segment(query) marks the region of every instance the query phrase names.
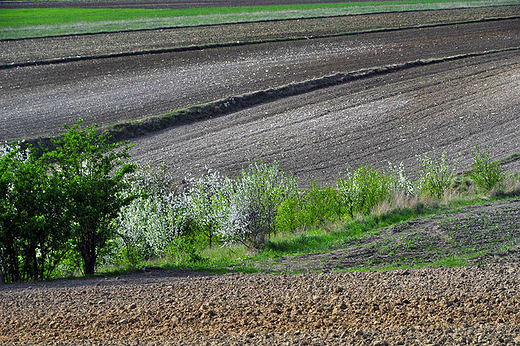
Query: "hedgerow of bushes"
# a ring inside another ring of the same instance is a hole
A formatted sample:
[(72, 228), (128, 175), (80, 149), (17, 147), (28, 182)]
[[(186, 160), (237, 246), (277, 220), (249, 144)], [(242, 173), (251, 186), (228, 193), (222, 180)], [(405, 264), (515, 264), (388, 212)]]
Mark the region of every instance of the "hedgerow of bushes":
[[(415, 181), (408, 178), (402, 164), (383, 171), (364, 165), (352, 170), (348, 165), (335, 186), (313, 183), (307, 189), (300, 188), (295, 177), (285, 172), (276, 164), (253, 162), (232, 179), (210, 170), (199, 177), (188, 177), (180, 184), (174, 182), (158, 168), (139, 168), (129, 162), (128, 146), (123, 143), (110, 144), (108, 135), (99, 133), (94, 125), (84, 129), (78, 124), (69, 128), (54, 144), (53, 150), (22, 149), (20, 145), (3, 145), (0, 150), (0, 275), (8, 282), (46, 279), (74, 274), (80, 270), (85, 274), (92, 274), (103, 264), (135, 268), (148, 259), (161, 258), (179, 264), (201, 260), (201, 250), (210, 247), (241, 244), (250, 249), (262, 250), (272, 235), (307, 229), (340, 219), (354, 219), (369, 215), (382, 206), (395, 208), (423, 198), (441, 201), (454, 186), (456, 165), (448, 165), (445, 152), (439, 157), (427, 154), (419, 157)], [(507, 177), (497, 162), (490, 159), (489, 148), (485, 153), (477, 147), (474, 152), (474, 166), (469, 179), (483, 191), (503, 188)]]

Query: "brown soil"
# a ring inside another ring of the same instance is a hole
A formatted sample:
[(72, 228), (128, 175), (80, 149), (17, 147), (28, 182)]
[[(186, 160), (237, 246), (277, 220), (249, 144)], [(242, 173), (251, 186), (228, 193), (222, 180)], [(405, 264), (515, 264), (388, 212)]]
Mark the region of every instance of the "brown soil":
[(274, 43), (186, 52), (140, 56), (1, 70), (0, 77), (2, 92), (0, 103), (2, 126), (0, 130), (0, 141), (53, 135), (61, 132), (63, 122), (75, 123), (78, 118), (83, 118), (86, 123), (96, 122), (103, 125), (155, 115), (195, 104), (324, 76), (339, 72), (346, 72), (362, 68), (396, 63), (423, 58), (437, 57), (520, 45), (520, 20), (507, 20), (502, 21), (349, 36), (345, 37)]
[(99, 55), (177, 47), (215, 44), (233, 42), (243, 42), (291, 37), (306, 37), (389, 28), (393, 28), (440, 23), (448, 23), (489, 18), (500, 18), (519, 15), (520, 6), (498, 6), (466, 9), (396, 13), (388, 13), (330, 18), (317, 18), (271, 22), (249, 23), (186, 28), (73, 36), (5, 41), (0, 41), (0, 64), (19, 62), (34, 61), (67, 57)]
[(15, 285), (0, 287), (0, 345), (28, 344), (121, 345), (218, 345), (478, 345), (520, 345), (520, 268), (517, 261), (480, 267), (411, 269), (382, 272), (330, 273), (291, 275), (247, 274), (205, 275), (153, 269), (146, 272), (110, 277)]

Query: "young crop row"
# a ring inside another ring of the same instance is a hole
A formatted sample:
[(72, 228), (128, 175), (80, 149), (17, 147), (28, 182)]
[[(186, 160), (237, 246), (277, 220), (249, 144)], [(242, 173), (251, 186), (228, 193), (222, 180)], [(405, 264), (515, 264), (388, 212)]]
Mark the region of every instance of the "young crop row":
[[(367, 165), (347, 170), (337, 181), (335, 186), (313, 184), (307, 189), (300, 189), (297, 178), (283, 171), (276, 163), (253, 162), (233, 179), (210, 170), (199, 178), (188, 177), (180, 184), (176, 184), (157, 168), (139, 169), (129, 162), (128, 149), (123, 143), (109, 144), (107, 136), (98, 134), (94, 125), (82, 130), (79, 124), (72, 127), (55, 142), (55, 149), (40, 154), (34, 149), (23, 150), (18, 146), (4, 145), (0, 151), (0, 274), (8, 281), (38, 280), (73, 274), (81, 267), (84, 274), (93, 274), (99, 264), (135, 267), (144, 261), (154, 258), (167, 258), (170, 262), (183, 263), (199, 260), (203, 249), (240, 243), (250, 249), (262, 250), (272, 235), (315, 227), (326, 221), (353, 219), (371, 214), (376, 208), (396, 208), (416, 202), (421, 198), (440, 200), (455, 188), (455, 165), (448, 165), (445, 153), (438, 157), (426, 154), (418, 158), (418, 169), (415, 181), (406, 176), (403, 165), (391, 166), (384, 172)], [(477, 147), (474, 152), (473, 172), (468, 176), (473, 184), (483, 191), (502, 189), (509, 178), (518, 181), (518, 177), (506, 176), (498, 162), (490, 160), (489, 148), (485, 153)]]

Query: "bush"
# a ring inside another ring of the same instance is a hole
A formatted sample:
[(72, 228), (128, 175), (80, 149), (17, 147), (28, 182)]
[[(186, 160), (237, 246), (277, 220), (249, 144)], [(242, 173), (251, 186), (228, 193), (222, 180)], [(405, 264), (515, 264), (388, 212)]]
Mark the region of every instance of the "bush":
[(303, 192), (301, 196), (297, 196), (286, 199), (279, 205), (276, 220), (276, 226), (278, 230), (292, 232), (298, 228), (307, 227), (314, 227), (327, 221), (333, 221), (341, 217), (342, 213), (342, 197), (338, 191), (330, 186), (321, 186), (316, 183), (312, 183), (308, 190)]
[(286, 199), (295, 195), (297, 186), (296, 180), (290, 175), (286, 175), (277, 164), (270, 165), (254, 162), (246, 169), (242, 170), (239, 176), (227, 186), (229, 199), (229, 205), (224, 222), (221, 229), (221, 236), (224, 241), (230, 243), (241, 243), (250, 248), (262, 248), (270, 234), (275, 232), (275, 223), (278, 206)]
[(486, 153), (482, 153), (477, 145), (474, 151), (474, 158), (473, 169), (470, 175), (471, 179), (480, 187), (487, 191), (493, 189), (494, 187), (502, 185), (505, 179), (505, 175), (503, 170), (498, 161), (492, 161), (489, 146)]
[(339, 179), (337, 183), (345, 205), (350, 216), (353, 220), (355, 214), (360, 213), (364, 215), (369, 215), (373, 208), (377, 205), (382, 202), (390, 196), (392, 180), (389, 176), (384, 175), (372, 167), (363, 165), (353, 172), (349, 171), (349, 167), (347, 164), (347, 177)]
[(418, 189), (421, 193), (425, 193), (434, 198), (441, 199), (445, 194), (451, 185), (455, 177), (455, 172), (457, 165), (457, 163), (451, 167), (447, 164), (446, 152), (443, 152), (440, 158), (433, 155), (431, 158), (427, 153), (422, 156), (416, 156), (419, 164), (419, 176), (417, 184)]

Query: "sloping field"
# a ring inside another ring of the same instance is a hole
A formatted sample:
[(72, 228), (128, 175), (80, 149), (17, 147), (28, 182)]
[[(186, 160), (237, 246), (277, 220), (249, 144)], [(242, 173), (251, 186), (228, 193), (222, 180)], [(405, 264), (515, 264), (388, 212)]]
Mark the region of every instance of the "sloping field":
[(229, 115), (174, 128), (136, 140), (132, 155), (137, 160), (166, 165), (177, 178), (181, 179), (186, 171), (197, 173), (208, 167), (232, 174), (256, 158), (267, 161), (278, 160), (282, 166), (307, 182), (313, 179), (324, 181), (337, 180), (339, 170), (344, 170), (347, 162), (354, 167), (363, 164), (385, 165), (389, 159), (395, 164), (402, 160), (409, 168), (415, 161), (415, 155), (430, 151), (446, 151), (452, 155), (461, 152), (460, 169), (466, 169), (473, 158), (468, 152), (476, 145), (490, 146), (501, 158), (518, 152), (520, 133), (518, 118), (520, 110), (520, 55), (515, 51), (453, 61), (413, 68), (360, 80), (262, 105)]
[(54, 135), (60, 132), (63, 123), (74, 123), (81, 117), (88, 123), (96, 122), (102, 126), (163, 113), (191, 105), (333, 74), (381, 65), (393, 64), (413, 60), (520, 46), (520, 20), (504, 20), (500, 21), (357, 35), (332, 38), (272, 43), (184, 52), (84, 61), (62, 64), (0, 70), (1, 91), (0, 110), (2, 125), (0, 129), (0, 140), (12, 140)]
[(412, 26), (441, 24), (516, 16), (520, 15), (520, 6), (494, 6), (478, 8), (449, 10), (383, 13), (378, 14), (325, 18), (313, 18), (272, 22), (246, 23), (185, 28), (165, 29), (86, 35), (81, 35), (18, 40), (0, 40), (0, 64), (6, 64), (81, 56), (94, 56), (151, 50), (168, 49), (173, 47), (200, 46), (227, 43), (246, 42), (301, 37), (313, 37), (323, 35), (335, 35), (343, 33), (408, 27)]

